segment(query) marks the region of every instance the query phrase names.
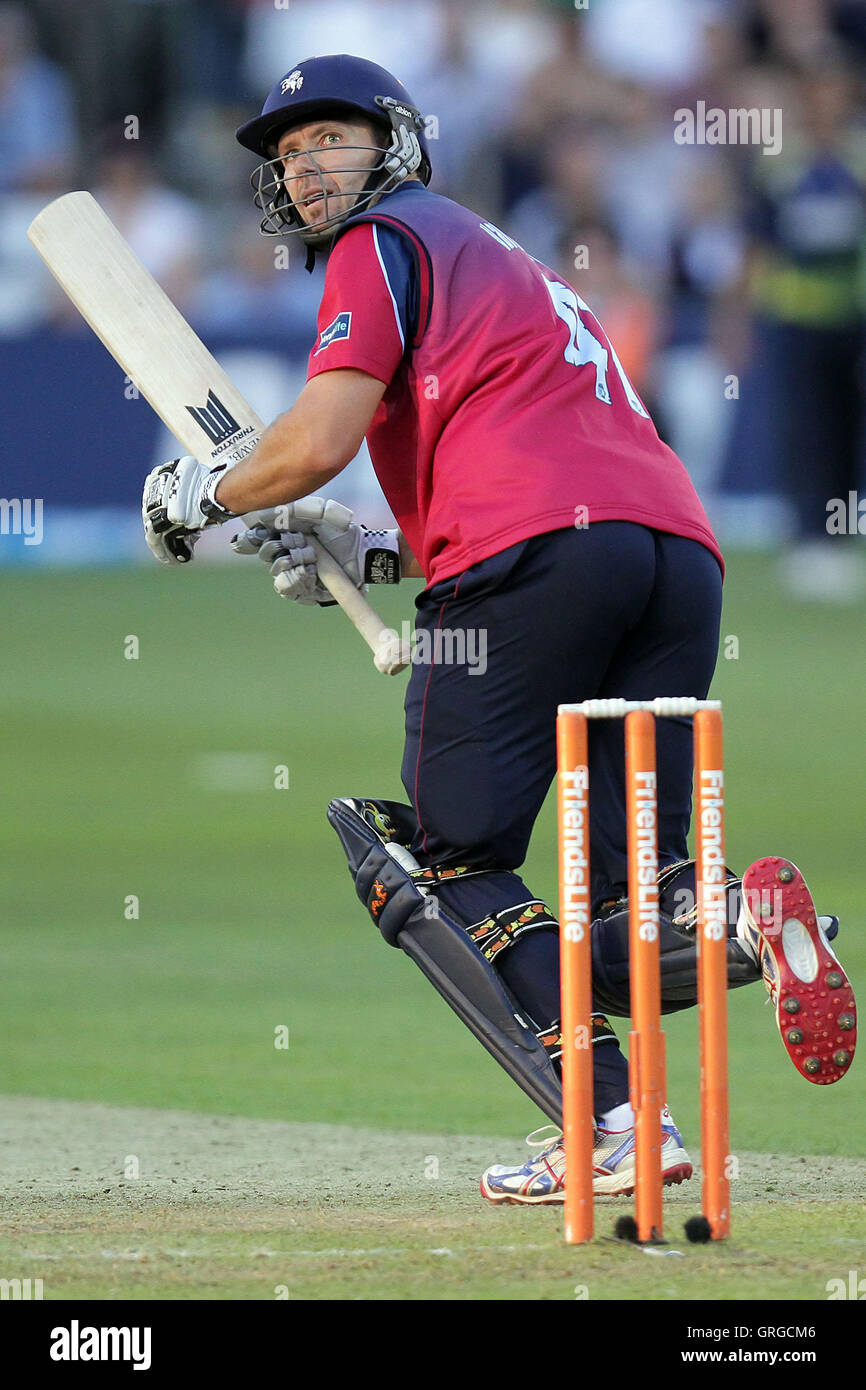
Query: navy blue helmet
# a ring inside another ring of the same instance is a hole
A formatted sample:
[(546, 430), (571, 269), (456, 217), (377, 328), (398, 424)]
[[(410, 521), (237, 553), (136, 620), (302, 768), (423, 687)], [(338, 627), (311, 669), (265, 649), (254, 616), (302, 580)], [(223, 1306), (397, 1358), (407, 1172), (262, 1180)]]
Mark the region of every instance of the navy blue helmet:
[[(338, 225), (400, 184), (408, 175), (416, 175), (427, 185), (432, 173), (424, 119), (401, 83), (383, 67), (358, 57), (344, 54), (310, 58), (296, 65), (271, 89), (260, 115), (237, 129), (237, 141), (266, 160), (251, 175), (256, 205), (263, 214), (260, 228), (265, 235), (297, 235), (314, 250), (326, 247)], [(325, 218), (312, 228), (300, 216), (286, 189), (284, 161), (277, 156), (277, 143), (285, 130), (327, 118), (350, 120), (359, 116), (372, 123), (379, 144), (350, 147), (355, 153), (368, 152), (365, 157), (338, 169), (328, 166), (328, 173), (364, 173), (368, 176), (351, 207), (347, 195), (338, 198), (326, 188), (313, 150), (307, 152), (319, 177)], [(369, 151), (377, 156), (371, 165)]]

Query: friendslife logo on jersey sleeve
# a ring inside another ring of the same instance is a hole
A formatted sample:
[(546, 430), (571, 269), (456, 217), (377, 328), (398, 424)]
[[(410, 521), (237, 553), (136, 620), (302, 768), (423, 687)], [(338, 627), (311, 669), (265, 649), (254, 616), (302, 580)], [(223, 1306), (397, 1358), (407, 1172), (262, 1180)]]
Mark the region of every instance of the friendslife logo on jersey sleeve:
[(319, 345), (314, 356), (338, 341), (345, 340), (350, 337), (352, 315), (351, 311), (342, 311), (334, 320), (320, 335)]

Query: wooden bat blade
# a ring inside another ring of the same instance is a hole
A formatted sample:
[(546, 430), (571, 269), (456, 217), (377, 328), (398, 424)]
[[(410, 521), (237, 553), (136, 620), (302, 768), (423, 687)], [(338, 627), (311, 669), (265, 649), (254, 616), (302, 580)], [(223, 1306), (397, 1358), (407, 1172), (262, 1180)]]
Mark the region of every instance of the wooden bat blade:
[(264, 424), (88, 191), (79, 191), (61, 196), (40, 212), (28, 228), (28, 238), (80, 313), (186, 451), (203, 463), (235, 463), (252, 450)]
[[(252, 451), (265, 425), (89, 192), (76, 190), (53, 201), (35, 217), (26, 235), (66, 293), (110, 353), (187, 452), (204, 465), (234, 464)], [(377, 668), (391, 674), (403, 669), (411, 659), (405, 645), (382, 621), (342, 569), (313, 536), (320, 577), (374, 653)], [(243, 519), (255, 526), (257, 513)]]

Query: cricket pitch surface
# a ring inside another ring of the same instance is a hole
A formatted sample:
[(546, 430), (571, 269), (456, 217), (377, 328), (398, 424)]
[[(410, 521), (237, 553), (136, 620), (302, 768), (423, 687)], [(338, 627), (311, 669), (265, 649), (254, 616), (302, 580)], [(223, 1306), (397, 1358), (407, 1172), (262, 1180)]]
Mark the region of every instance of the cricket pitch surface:
[(866, 1253), (862, 1163), (850, 1158), (738, 1152), (739, 1175), (732, 1182), (732, 1237), (713, 1246), (689, 1246), (681, 1223), (700, 1209), (699, 1169), (689, 1183), (665, 1191), (665, 1246), (660, 1254), (610, 1241), (615, 1218), (633, 1209), (631, 1198), (603, 1199), (596, 1202), (596, 1238), (589, 1247), (566, 1247), (562, 1239), (562, 1207), (489, 1206), (478, 1194), (478, 1176), (489, 1163), (519, 1161), (529, 1153), (520, 1138), (400, 1132), (326, 1124), (293, 1123), (15, 1096), (0, 1098), (0, 1142), (3, 1218), (0, 1236), (0, 1275), (42, 1281), (44, 1299), (235, 1300), (625, 1299), (674, 1300), (828, 1299), (828, 1281), (845, 1279)]

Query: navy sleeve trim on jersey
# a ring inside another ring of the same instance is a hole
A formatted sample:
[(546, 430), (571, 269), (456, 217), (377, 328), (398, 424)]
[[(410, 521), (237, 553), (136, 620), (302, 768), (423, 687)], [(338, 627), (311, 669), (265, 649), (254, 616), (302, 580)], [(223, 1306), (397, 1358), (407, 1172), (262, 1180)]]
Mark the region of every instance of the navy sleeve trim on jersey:
[(394, 248), (395, 259), (405, 267), (407, 263), (411, 266), (410, 285), (410, 312), (407, 323), (406, 341), (415, 347), (420, 344), (428, 326), (432, 309), (433, 287), (433, 274), (432, 263), (426, 247), (414, 231), (398, 219), (383, 213), (371, 213), (364, 219), (375, 223), (380, 230), (380, 237), (384, 241), (386, 237), (390, 246)]
[(404, 351), (408, 345), (414, 345), (417, 330), (418, 314), (418, 279), (413, 251), (401, 235), (387, 226), (373, 222), (372, 227), (377, 254), (394, 307)]
[(378, 232), (378, 248), (403, 334), (404, 345), (416, 347), (420, 345), (430, 321), (433, 297), (433, 272), (432, 261), (425, 245), (413, 230), (397, 218), (378, 212), (369, 212), (347, 221), (335, 236), (335, 241), (354, 226), (365, 222), (373, 224)]

